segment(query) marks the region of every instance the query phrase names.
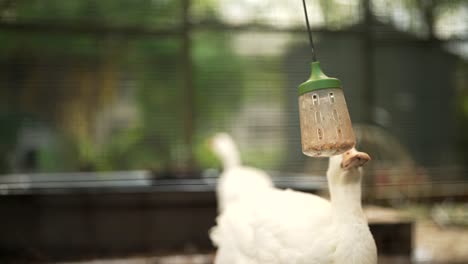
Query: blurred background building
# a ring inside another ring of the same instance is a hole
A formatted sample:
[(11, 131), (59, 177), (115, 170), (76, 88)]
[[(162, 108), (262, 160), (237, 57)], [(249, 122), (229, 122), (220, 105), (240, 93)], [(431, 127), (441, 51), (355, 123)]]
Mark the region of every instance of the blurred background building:
[[(2, 121), (1, 170), (5, 173), (24, 171), (49, 172), (87, 170), (117, 170), (150, 169), (156, 172), (198, 170), (215, 165), (206, 150), (204, 140), (216, 131), (229, 131), (239, 140), (247, 163), (274, 170), (304, 172), (307, 161), (299, 151), (297, 106), (295, 88), (307, 78), (310, 62), (300, 5), (272, 1), (10, 1), (1, 1), (1, 117)], [(456, 177), (463, 176), (463, 165), (467, 159), (466, 145), (467, 33), (467, 6), (465, 1), (412, 1), (354, 1), (310, 1), (311, 22), (316, 35), (319, 57), (328, 73), (343, 80), (353, 122), (379, 127), (402, 144), (416, 163), (434, 171), (441, 167), (461, 167)], [(383, 155), (380, 159), (389, 159), (393, 157)]]

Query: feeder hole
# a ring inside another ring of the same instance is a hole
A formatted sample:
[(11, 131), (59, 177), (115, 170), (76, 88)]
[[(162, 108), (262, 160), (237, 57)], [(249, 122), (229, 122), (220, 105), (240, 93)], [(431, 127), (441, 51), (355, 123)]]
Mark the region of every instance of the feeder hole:
[(318, 105), (319, 101), (318, 99), (318, 95), (317, 94), (313, 94), (312, 97), (313, 101), (312, 99), (313, 103), (313, 105)]
[(334, 109), (333, 112), (333, 117), (335, 121), (338, 121), (339, 119), (338, 113), (336, 109)]
[(319, 112), (315, 112), (315, 119), (316, 123), (320, 123), (321, 121), (321, 113)]
[(331, 92), (329, 94), (330, 103), (333, 103), (331, 104), (335, 103), (335, 99), (334, 94), (335, 93)]
[(342, 138), (342, 131), (340, 127), (337, 127), (337, 134), (338, 138)]
[(321, 128), (318, 128), (317, 131), (318, 139), (321, 140), (323, 139), (323, 133)]

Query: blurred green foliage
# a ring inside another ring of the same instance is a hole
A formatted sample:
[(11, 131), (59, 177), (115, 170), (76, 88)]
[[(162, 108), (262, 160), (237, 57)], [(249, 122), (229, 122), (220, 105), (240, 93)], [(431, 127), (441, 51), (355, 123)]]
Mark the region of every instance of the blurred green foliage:
[[(190, 58), (182, 58), (182, 37), (166, 37), (162, 38), (147, 36), (135, 37), (112, 35), (106, 36), (45, 34), (41, 32), (7, 32), (0, 31), (0, 58), (6, 67), (21, 63), (22, 80), (14, 78), (15, 70), (0, 73), (2, 96), (0, 100), (4, 106), (10, 105), (3, 110), (10, 113), (35, 112), (37, 120), (48, 122), (57, 134), (55, 146), (40, 146), (39, 170), (53, 171), (62, 170), (107, 170), (152, 169), (157, 171), (171, 169), (184, 163), (188, 159), (184, 142), (185, 89), (183, 79), (184, 62), (191, 64), (193, 69), (195, 98), (193, 98), (196, 115), (194, 136), (196, 160), (202, 167), (217, 164), (205, 143), (215, 127), (238, 107), (240, 96), (237, 91), (243, 87), (242, 68), (241, 62), (229, 46), (229, 36), (225, 34), (201, 33), (192, 35), (192, 50)], [(166, 27), (180, 22), (180, 1), (74, 1), (17, 1), (14, 6), (15, 20), (26, 22), (48, 22), (83, 23), (100, 25), (141, 26), (149, 28)], [(112, 128), (100, 142), (95, 141), (99, 112), (121, 107), (122, 101), (129, 100), (128, 104), (136, 107), (136, 114), (130, 123)], [(18, 124), (3, 123), (10, 129), (2, 131), (10, 136), (2, 136), (9, 145), (2, 144), (1, 154), (10, 155), (15, 146), (15, 138), (21, 129), (21, 117), (10, 119)], [(199, 1), (204, 3), (200, 10), (210, 10), (211, 1)], [(100, 79), (97, 85), (91, 84), (96, 78)], [(62, 101), (51, 111), (50, 106)], [(46, 76), (42, 75), (43, 70), (37, 68), (46, 68)], [(50, 67), (58, 60), (58, 66)], [(62, 70), (52, 73), (58, 67)], [(8, 164), (4, 157), (2, 164)], [(63, 80), (55, 84), (57, 78)]]
[(54, 22), (68, 22), (89, 23), (132, 26), (152, 26), (150, 27), (164, 26), (179, 23), (178, 17), (180, 13), (180, 1), (164, 0), (134, 0), (130, 1), (126, 0), (102, 0), (98, 1), (82, 0), (69, 0), (65, 1), (59, 0), (24, 0), (22, 1), (14, 1), (15, 18), (17, 21), (34, 22), (39, 20), (45, 22), (49, 21)]
[[(273, 55), (264, 56), (260, 62), (256, 56), (244, 56), (237, 54), (232, 32), (205, 31), (199, 29), (190, 33), (190, 58), (183, 57), (182, 35), (121, 35), (114, 32), (86, 34), (0, 30), (0, 162), (0, 174), (11, 171), (12, 158), (17, 150), (20, 132), (28, 128), (23, 120), (30, 119), (41, 122), (53, 132), (54, 142), (37, 146), (39, 155), (39, 171), (152, 169), (158, 171), (183, 167), (189, 157), (185, 140), (186, 134), (184, 122), (187, 114), (185, 76), (186, 63), (191, 65), (193, 80), (194, 151), (196, 162), (201, 168), (220, 165), (210, 151), (206, 141), (213, 132), (230, 129), (233, 124), (232, 118), (247, 104), (259, 99), (255, 93), (256, 86), (268, 86), (272, 89), (260, 99), (280, 104), (284, 101), (283, 76), (279, 74), (281, 61)], [(78, 27), (129, 28), (152, 30), (180, 30), (182, 21), (181, 0), (16, 0), (0, 0), (0, 21), (47, 25), (65, 24)], [(342, 1), (319, 0), (326, 26), (334, 29), (354, 24), (362, 16), (349, 11), (350, 6)], [(423, 11), (428, 10), (436, 14), (460, 8), (464, 0), (442, 0), (438, 1), (410, 0), (389, 1), (380, 0), (389, 7), (400, 4), (409, 10)], [(191, 22), (220, 20), (219, 7), (222, 3), (217, 0), (192, 0)], [(282, 158), (282, 145), (269, 152), (252, 148), (242, 154), (255, 165), (265, 167)], [(463, 129), (468, 123), (466, 91), (460, 91), (458, 108)], [(422, 16), (410, 16), (413, 25), (422, 25), (417, 20)], [(253, 83), (255, 79), (266, 80), (266, 84)], [(364, 4), (363, 0), (354, 2)]]

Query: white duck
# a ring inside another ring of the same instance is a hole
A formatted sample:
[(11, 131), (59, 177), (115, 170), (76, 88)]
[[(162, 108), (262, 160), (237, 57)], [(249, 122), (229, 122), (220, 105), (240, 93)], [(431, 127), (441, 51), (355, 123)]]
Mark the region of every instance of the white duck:
[(273, 184), (268, 174), (258, 169), (244, 166), (241, 165), (240, 153), (232, 138), (226, 133), (217, 133), (211, 140), (211, 147), (220, 160), (222, 161), (224, 170), (220, 176), (217, 187), (218, 205), (219, 212), (222, 212), (228, 205), (236, 202), (242, 199), (247, 199), (260, 190), (273, 187)]
[(331, 202), (317, 196), (291, 190), (283, 190), (272, 188), (266, 188), (257, 192), (255, 199), (241, 199), (229, 206), (217, 219), (217, 226), (212, 229), (211, 238), (218, 249), (215, 260), (215, 264), (353, 264), (377, 264), (377, 252), (374, 240), (369, 230), (366, 218), (361, 208), (361, 179), (362, 175), (360, 167), (371, 158), (366, 154), (352, 149), (344, 154), (330, 158), (327, 174), (330, 192)]

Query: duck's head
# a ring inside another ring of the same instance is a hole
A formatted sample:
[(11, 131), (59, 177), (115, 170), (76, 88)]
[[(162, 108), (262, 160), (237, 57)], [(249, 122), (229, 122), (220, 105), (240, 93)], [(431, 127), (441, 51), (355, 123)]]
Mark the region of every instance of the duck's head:
[(356, 181), (360, 180), (361, 172), (360, 168), (366, 163), (371, 160), (370, 156), (366, 153), (357, 151), (353, 146), (353, 148), (340, 155), (338, 155), (331, 157), (327, 174), (330, 179), (340, 182), (345, 182)]
[(354, 147), (341, 155), (341, 167), (346, 170), (350, 170), (355, 169), (361, 167), (366, 163), (371, 160), (370, 156), (366, 153), (357, 151)]

